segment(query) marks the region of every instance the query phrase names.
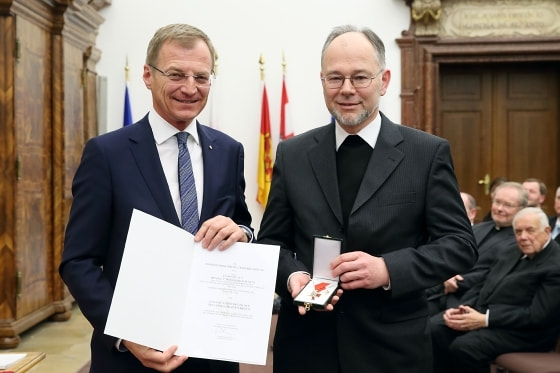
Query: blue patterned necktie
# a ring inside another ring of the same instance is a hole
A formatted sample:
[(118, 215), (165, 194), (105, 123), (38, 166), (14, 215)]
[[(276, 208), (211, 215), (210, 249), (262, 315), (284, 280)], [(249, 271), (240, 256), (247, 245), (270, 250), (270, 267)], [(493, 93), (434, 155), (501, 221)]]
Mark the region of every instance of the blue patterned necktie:
[(178, 162), (179, 185), (181, 204), (181, 224), (184, 229), (193, 234), (195, 234), (198, 228), (199, 221), (196, 189), (190, 156), (187, 147), (187, 143), (188, 133), (184, 132), (180, 132), (175, 135), (177, 139), (179, 151)]

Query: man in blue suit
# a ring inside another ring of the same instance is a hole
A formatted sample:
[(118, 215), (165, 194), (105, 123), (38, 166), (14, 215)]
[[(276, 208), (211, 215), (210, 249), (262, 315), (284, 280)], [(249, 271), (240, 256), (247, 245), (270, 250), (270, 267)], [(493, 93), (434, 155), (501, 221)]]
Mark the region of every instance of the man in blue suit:
[(146, 86), (152, 93), (153, 109), (137, 123), (90, 140), (86, 145), (72, 185), (73, 201), (66, 233), (64, 251), (59, 271), (82, 311), (94, 328), (91, 344), (91, 372), (201, 372), (226, 373), (239, 371), (239, 365), (235, 363), (174, 356), (176, 345), (165, 351), (158, 351), (103, 334), (120, 265), (132, 211), (137, 209), (181, 227), (181, 196), (179, 182), (179, 153), (177, 132), (188, 132), (186, 147), (190, 155), (196, 190), (196, 205), (198, 225), (195, 240), (208, 249), (225, 249), (237, 241), (247, 242), (252, 240), (251, 217), (245, 201), (244, 152), (242, 144), (220, 132), (200, 124), (195, 119), (207, 103), (213, 73), (215, 50), (207, 35), (197, 28), (183, 24), (172, 24), (159, 29), (149, 43), (143, 77)]

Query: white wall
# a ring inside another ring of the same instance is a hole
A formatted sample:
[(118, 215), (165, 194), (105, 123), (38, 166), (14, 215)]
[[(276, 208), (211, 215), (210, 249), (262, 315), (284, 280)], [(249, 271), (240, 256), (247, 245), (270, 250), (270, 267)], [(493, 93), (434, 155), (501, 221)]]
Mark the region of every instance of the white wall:
[[(279, 115), (282, 75), (282, 52), (286, 58), (288, 92), (294, 129), (296, 134), (327, 123), (331, 118), (324, 104), (320, 81), (320, 53), (324, 41), (333, 27), (347, 23), (366, 26), (374, 30), (385, 41), (387, 65), (392, 70), (392, 78), (387, 95), (382, 99), (381, 110), (396, 122), (400, 122), (400, 50), (395, 41), (409, 25), (409, 10), (403, 0), (348, 0), (343, 2), (334, 0), (208, 0), (202, 1), (166, 0), (155, 1), (115, 0), (112, 5), (100, 11), (105, 20), (100, 29), (96, 44), (103, 54), (96, 68), (99, 75), (107, 78), (107, 118), (107, 130), (113, 130), (122, 126), (125, 77), (124, 68), (127, 57), (130, 70), (128, 85), (134, 121), (140, 119), (151, 107), (151, 96), (141, 80), (147, 45), (157, 28), (170, 23), (189, 23), (202, 29), (210, 36), (218, 52), (218, 73), (211, 90), (214, 108), (214, 117), (218, 128), (244, 144), (245, 156), (246, 199), (254, 219), (253, 227), (258, 230), (263, 209), (256, 201), (256, 180), (261, 100), (259, 58), (262, 52), (265, 59), (265, 76), (270, 108), (273, 148), (278, 140)], [(203, 124), (208, 124), (208, 109), (198, 117)]]

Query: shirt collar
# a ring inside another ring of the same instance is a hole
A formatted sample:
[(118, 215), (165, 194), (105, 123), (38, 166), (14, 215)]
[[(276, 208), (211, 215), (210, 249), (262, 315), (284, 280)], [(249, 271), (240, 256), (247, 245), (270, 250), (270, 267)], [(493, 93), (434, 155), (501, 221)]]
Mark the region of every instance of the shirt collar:
[[(153, 132), (155, 141), (157, 145), (159, 145), (166, 141), (177, 133), (180, 132), (176, 128), (166, 121), (152, 108), (149, 113), (148, 119)], [(194, 140), (196, 144), (199, 144), (199, 138), (198, 133), (196, 127), (196, 120), (192, 120), (194, 121), (182, 132), (187, 132)]]
[[(536, 255), (540, 254), (540, 253), (546, 249), (546, 248), (550, 243), (552, 239), (550, 237), (545, 244), (543, 246), (542, 250), (538, 253)], [(527, 259), (531, 259), (533, 258), (529, 258), (527, 255), (523, 254), (521, 258), (521, 260)]]
[[(358, 132), (357, 134), (373, 148), (374, 148), (379, 135), (381, 122), (381, 116), (378, 114), (375, 119)], [(335, 127), (336, 149), (338, 150), (340, 146), (349, 134), (342, 128), (338, 122), (335, 122)]]

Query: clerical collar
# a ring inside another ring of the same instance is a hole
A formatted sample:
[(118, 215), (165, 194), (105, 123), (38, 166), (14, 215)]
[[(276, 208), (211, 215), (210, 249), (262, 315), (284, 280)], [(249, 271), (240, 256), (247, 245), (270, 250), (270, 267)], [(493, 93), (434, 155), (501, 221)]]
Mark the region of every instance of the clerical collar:
[[(545, 244), (543, 246), (542, 250), (535, 255), (535, 256), (539, 254), (546, 249), (547, 245), (548, 246), (552, 239), (550, 237)], [(521, 257), (520, 261), (521, 260), (527, 259), (531, 260), (533, 259), (529, 257), (525, 254)], [(534, 259), (534, 256), (533, 257)]]
[[(381, 123), (381, 116), (378, 114), (374, 120), (356, 134), (362, 138), (365, 142), (369, 144), (371, 148), (375, 148), (376, 143), (379, 135)], [(343, 141), (350, 135), (342, 128), (338, 122), (335, 122), (335, 132), (336, 150), (338, 150)]]

